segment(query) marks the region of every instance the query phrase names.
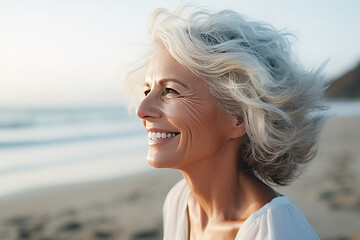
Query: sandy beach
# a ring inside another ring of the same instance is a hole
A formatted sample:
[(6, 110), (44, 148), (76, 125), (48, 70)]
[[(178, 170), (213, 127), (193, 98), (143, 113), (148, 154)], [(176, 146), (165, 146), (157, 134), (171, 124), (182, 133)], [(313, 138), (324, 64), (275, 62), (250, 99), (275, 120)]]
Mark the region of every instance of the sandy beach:
[[(166, 195), (171, 186), (181, 178), (181, 174), (174, 170), (153, 170), (148, 172), (126, 177), (98, 182), (54, 187), (18, 194), (0, 199), (0, 240), (16, 240), (20, 239), (43, 240), (115, 239), (148, 240), (162, 239), (162, 205)], [(318, 154), (315, 160), (307, 165), (302, 176), (290, 186), (277, 188), (278, 191), (288, 196), (306, 216), (321, 239), (330, 240), (360, 239), (360, 129), (358, 125), (360, 121), (360, 116), (352, 117), (332, 118), (326, 125), (321, 135)]]

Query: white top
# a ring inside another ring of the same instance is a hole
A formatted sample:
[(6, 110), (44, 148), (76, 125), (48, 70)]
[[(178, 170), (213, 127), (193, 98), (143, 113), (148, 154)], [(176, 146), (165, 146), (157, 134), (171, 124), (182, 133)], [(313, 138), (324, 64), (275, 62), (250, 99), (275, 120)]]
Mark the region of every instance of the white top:
[[(270, 239), (277, 240), (318, 240), (319, 238), (314, 231), (303, 214), (295, 207), (286, 196), (280, 196), (275, 198), (253, 214), (246, 220), (245, 220), (237, 234), (235, 240), (253, 239), (258, 240)], [(163, 211), (164, 223), (164, 240), (188, 240), (189, 230), (187, 211), (187, 204), (191, 192), (184, 179), (182, 179), (171, 189), (166, 198)]]

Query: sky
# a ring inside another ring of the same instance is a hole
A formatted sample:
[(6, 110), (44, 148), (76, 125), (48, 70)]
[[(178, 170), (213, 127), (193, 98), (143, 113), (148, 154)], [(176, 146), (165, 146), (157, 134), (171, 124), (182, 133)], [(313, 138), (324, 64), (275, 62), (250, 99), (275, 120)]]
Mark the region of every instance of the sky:
[[(160, 6), (173, 10), (178, 6), (190, 1), (176, 0), (134, 0), (130, 1), (120, 0), (0, 0), (0, 107), (10, 108), (17, 107), (99, 106), (124, 104), (124, 96), (121, 90), (121, 81), (137, 55), (142, 49), (138, 47), (148, 39), (147, 33), (148, 19), (152, 11)], [(357, 29), (360, 24), (360, 0), (319, 0), (315, 1), (307, 0), (299, 1), (277, 0), (273, 1), (263, 0), (244, 1), (240, 0), (199, 0), (191, 2), (199, 6), (204, 6), (212, 10), (232, 9), (253, 20), (268, 22), (276, 27), (295, 34), (298, 38), (294, 42), (294, 53), (309, 71), (329, 60), (324, 71), (327, 78), (332, 79), (357, 66), (360, 61), (360, 33)]]

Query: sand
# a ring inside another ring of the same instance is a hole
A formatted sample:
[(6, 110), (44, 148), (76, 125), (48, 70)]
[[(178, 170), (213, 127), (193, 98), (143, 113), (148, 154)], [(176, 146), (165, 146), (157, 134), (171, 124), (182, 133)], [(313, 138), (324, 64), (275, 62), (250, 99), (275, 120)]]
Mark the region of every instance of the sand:
[[(148, 172), (131, 176), (91, 183), (52, 187), (15, 195), (0, 199), (0, 239), (12, 240), (19, 239), (43, 240), (116, 239), (130, 239), (134, 240), (149, 239), (162, 239), (162, 204), (167, 193), (171, 186), (181, 178), (181, 174), (174, 170), (153, 170)], [(290, 186), (277, 188), (277, 190), (288, 196), (306, 216), (321, 239), (331, 240), (360, 239), (360, 174), (360, 129), (358, 125), (360, 121), (360, 117), (332, 118), (327, 124), (320, 138), (318, 155), (314, 161), (308, 164), (303, 175)]]
[(290, 186), (278, 189), (283, 193), (289, 196), (291, 199), (306, 216), (321, 239), (345, 239), (360, 239), (360, 137), (360, 116), (330, 119), (320, 137), (318, 153), (317, 157), (307, 165), (303, 175)]

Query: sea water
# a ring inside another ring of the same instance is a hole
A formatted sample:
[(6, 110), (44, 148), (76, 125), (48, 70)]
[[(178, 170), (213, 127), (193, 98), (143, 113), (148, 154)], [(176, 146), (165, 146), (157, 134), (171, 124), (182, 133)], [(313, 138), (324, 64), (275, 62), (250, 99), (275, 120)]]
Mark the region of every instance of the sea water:
[[(103, 107), (94, 108), (88, 107), (86, 108), (12, 109), (0, 109), (0, 198), (12, 194), (37, 188), (73, 183), (94, 181), (137, 173), (151, 169), (146, 162), (147, 142), (147, 135), (140, 121), (135, 114), (129, 115), (125, 107)], [(360, 115), (360, 101), (352, 102), (331, 102), (330, 116), (339, 116)]]
[(125, 107), (114, 107), (92, 108), (21, 109), (0, 109), (0, 198), (10, 194), (37, 188), (69, 183), (93, 181), (136, 173), (150, 168), (146, 162), (147, 140), (146, 133), (140, 121), (135, 114), (129, 115)]

